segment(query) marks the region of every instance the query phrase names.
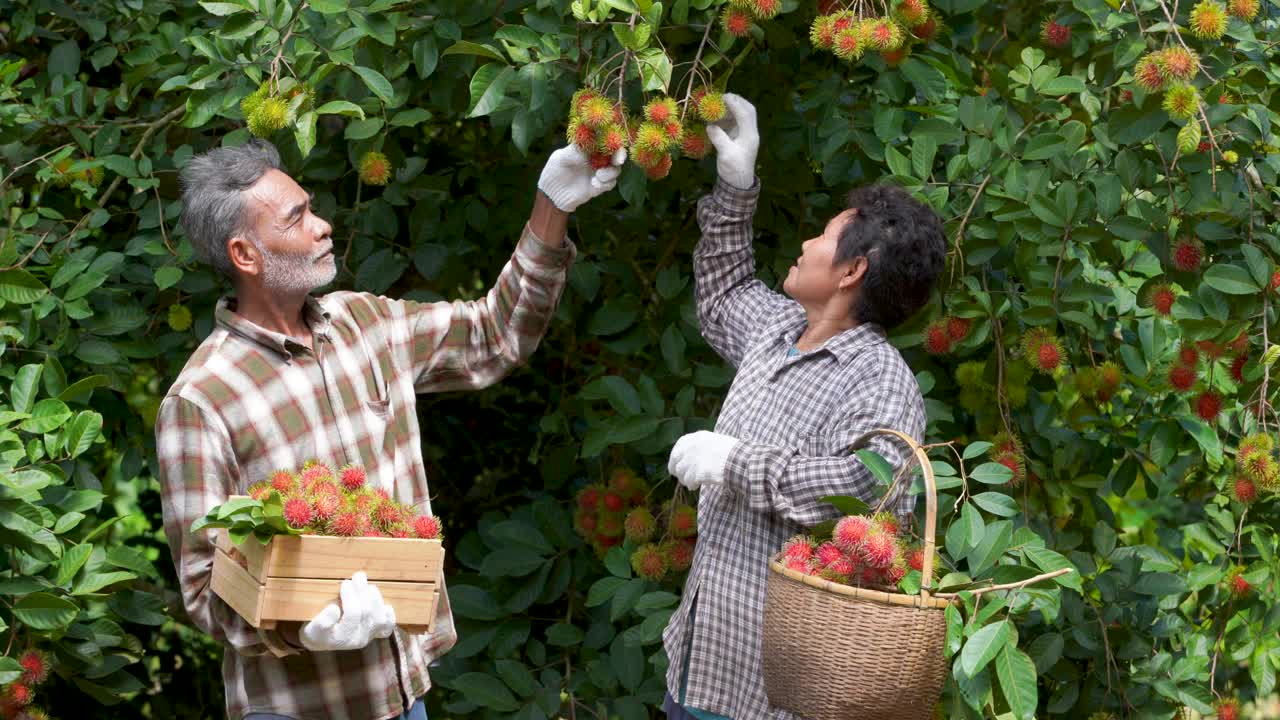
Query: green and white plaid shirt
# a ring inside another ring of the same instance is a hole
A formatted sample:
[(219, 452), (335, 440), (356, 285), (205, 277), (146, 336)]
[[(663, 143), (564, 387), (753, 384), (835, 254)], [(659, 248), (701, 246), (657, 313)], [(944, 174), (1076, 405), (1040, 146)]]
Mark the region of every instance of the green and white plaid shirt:
[(514, 254), (485, 298), (471, 302), (416, 303), (351, 292), (337, 292), (308, 300), (305, 313), (313, 334), (314, 351), (289, 337), (263, 329), (234, 313), (234, 301), (220, 301), (214, 330), (195, 352), (164, 399), (155, 425), (165, 528), (187, 610), (194, 622), (226, 645), (223, 666), (228, 717), (239, 719), (250, 712), (270, 712), (306, 720), (373, 720), (397, 716), (430, 687), (427, 665), (452, 647), (457, 639), (447, 598), (443, 593), (434, 633), (414, 636), (399, 631), (356, 652), (311, 652), (290, 644), (276, 631), (256, 631), (210, 591), (214, 548), (207, 533), (190, 534), (189, 526), (211, 508), (279, 468), (295, 468), (311, 457), (338, 466), (349, 463), (363, 464), (371, 480), (393, 491), (397, 499), (431, 511), (416, 408), (417, 393), (486, 388), (526, 361), (543, 336), (561, 296), (575, 247), (548, 247), (526, 227)]
[[(790, 353), (807, 323), (805, 312), (797, 302), (768, 288), (755, 275), (752, 222), (760, 186), (745, 191), (719, 181), (711, 194), (699, 200), (698, 217), (703, 236), (694, 253), (697, 313), (703, 337), (738, 372), (721, 409), (714, 431), (740, 440), (727, 459), (723, 486), (703, 486), (698, 501), (698, 542), (681, 603), (663, 635), (669, 660), (668, 687), (675, 696), (687, 667), (686, 707), (739, 720), (780, 720), (791, 716), (769, 706), (762, 681), (762, 625), (769, 557), (789, 538), (839, 513), (821, 497), (851, 494), (874, 503), (883, 489), (850, 450), (853, 441), (875, 428), (893, 428), (920, 440), (927, 425), (923, 399), (912, 371), (878, 325), (864, 324), (835, 335), (813, 351)], [(907, 456), (903, 446), (879, 437), (868, 446), (899, 467)], [(902, 517), (911, 514), (916, 496), (902, 492), (886, 506)], [(690, 618), (696, 600), (696, 622)]]

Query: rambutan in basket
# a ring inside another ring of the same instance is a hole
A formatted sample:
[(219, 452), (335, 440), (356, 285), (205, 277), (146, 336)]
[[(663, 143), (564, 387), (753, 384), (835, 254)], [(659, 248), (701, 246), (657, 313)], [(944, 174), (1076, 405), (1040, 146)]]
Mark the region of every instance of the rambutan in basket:
[[(888, 434), (908, 445), (925, 478), (926, 512), (921, 590), (915, 595), (847, 586), (784, 568), (777, 554), (770, 562), (763, 626), (763, 676), (767, 697), (773, 706), (812, 720), (913, 720), (931, 717), (949, 669), (944, 650), (946, 631), (945, 611), (952, 599), (937, 598), (929, 591), (934, 564), (937, 496), (935, 477), (923, 448), (909, 436), (894, 430), (880, 429), (865, 434), (852, 445), (856, 450), (876, 435)], [(907, 476), (913, 464), (909, 459), (897, 473), (886, 500)]]

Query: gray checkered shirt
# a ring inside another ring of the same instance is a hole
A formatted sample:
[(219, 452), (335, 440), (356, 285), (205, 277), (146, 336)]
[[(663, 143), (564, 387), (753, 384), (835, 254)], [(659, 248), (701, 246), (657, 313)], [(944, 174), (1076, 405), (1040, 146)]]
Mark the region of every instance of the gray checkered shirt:
[[(920, 440), (926, 424), (923, 400), (912, 372), (878, 325), (864, 324), (831, 338), (816, 350), (788, 356), (807, 322), (800, 304), (771, 290), (753, 276), (752, 221), (760, 186), (744, 191), (718, 181), (713, 193), (699, 201), (698, 217), (703, 236), (694, 253), (697, 311), (702, 333), (711, 346), (738, 369), (714, 430), (741, 440), (727, 460), (724, 486), (702, 488), (698, 508), (699, 539), (681, 603), (663, 636), (669, 660), (668, 688), (677, 701), (683, 669), (689, 666), (686, 706), (742, 720), (791, 717), (769, 706), (763, 687), (761, 629), (769, 558), (790, 537), (839, 514), (819, 498), (831, 495), (853, 495), (875, 503), (882, 489), (848, 447), (867, 430), (892, 427)], [(898, 467), (907, 454), (901, 446), (881, 437), (868, 446)], [(915, 497), (904, 492), (891, 508), (901, 516), (911, 513)], [(696, 621), (691, 627), (688, 614), (696, 597)]]

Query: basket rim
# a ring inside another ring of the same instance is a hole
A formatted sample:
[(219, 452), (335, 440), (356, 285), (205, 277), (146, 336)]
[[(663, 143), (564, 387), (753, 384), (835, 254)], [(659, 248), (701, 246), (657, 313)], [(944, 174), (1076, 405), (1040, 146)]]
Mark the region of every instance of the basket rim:
[(848, 597), (876, 602), (883, 604), (914, 607), (925, 609), (944, 609), (956, 602), (954, 598), (943, 599), (933, 596), (893, 593), (865, 588), (857, 588), (795, 571), (787, 568), (775, 558), (771, 558), (769, 564), (770, 570), (785, 577), (817, 589)]

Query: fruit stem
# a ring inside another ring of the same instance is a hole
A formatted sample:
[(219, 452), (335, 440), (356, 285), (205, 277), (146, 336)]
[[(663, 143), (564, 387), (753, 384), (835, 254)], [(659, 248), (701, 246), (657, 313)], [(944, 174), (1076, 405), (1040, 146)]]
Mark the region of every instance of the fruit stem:
[[(989, 592), (1006, 590), (1019, 589), (1031, 584), (1058, 577), (1074, 572), (1074, 568), (1061, 568), (1061, 569), (1035, 576), (1019, 582), (1003, 584), (964, 591), (976, 596)], [(934, 597), (941, 599), (946, 599), (958, 597), (960, 593), (935, 593)]]

